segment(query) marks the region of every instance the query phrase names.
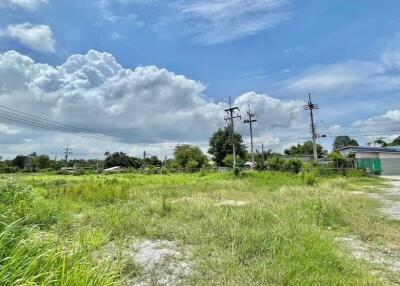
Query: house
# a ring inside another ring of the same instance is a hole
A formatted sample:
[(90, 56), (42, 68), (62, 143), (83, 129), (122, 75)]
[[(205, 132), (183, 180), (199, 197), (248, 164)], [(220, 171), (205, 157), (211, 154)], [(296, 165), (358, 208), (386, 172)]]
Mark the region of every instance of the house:
[(245, 169), (252, 169), (256, 167), (256, 163), (255, 162), (253, 167), (253, 163), (250, 161), (247, 162), (245, 162), (243, 166), (244, 166)]
[(400, 147), (376, 147), (354, 146), (348, 146), (337, 149), (343, 156), (353, 155), (356, 161), (357, 168), (362, 169), (368, 170), (377, 174), (390, 175), (400, 175)]

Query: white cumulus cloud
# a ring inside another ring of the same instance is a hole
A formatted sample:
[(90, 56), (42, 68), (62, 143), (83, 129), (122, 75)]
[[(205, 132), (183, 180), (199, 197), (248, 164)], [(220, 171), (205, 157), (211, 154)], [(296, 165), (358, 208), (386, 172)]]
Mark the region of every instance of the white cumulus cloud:
[[(30, 58), (13, 51), (0, 54), (0, 106), (7, 106), (53, 120), (103, 133), (110, 133), (115, 135), (133, 138), (144, 141), (169, 142), (191, 142), (205, 147), (210, 136), (216, 129), (224, 126), (224, 110), (227, 104), (207, 99), (204, 95), (206, 88), (202, 83), (164, 69), (153, 66), (138, 67), (131, 69), (122, 67), (111, 54), (92, 50), (83, 55), (78, 54), (70, 56), (60, 67), (36, 63)], [(245, 112), (249, 102), (252, 106), (262, 129), (255, 128), (256, 136), (267, 137), (276, 129), (299, 127), (298, 120), (302, 113), (301, 102), (279, 100), (268, 95), (251, 92), (237, 97), (234, 102)], [(93, 148), (93, 142), (84, 138), (72, 140), (70, 135), (59, 135), (37, 131), (31, 128), (26, 128), (14, 137), (15, 142), (9, 142), (3, 149), (11, 153), (24, 148), (18, 146), (30, 140), (30, 148), (36, 148), (36, 152), (49, 152), (58, 146), (69, 144), (86, 151)], [(96, 149), (113, 151), (123, 144), (96, 143)], [(143, 150), (144, 146), (132, 144), (128, 149), (138, 155)], [(238, 122), (239, 129), (246, 138), (247, 128)], [(160, 152), (156, 145), (151, 152)], [(12, 124), (6, 120), (0, 119), (5, 124)]]
[(0, 31), (0, 36), (4, 36), (9, 37), (34, 50), (42, 52), (55, 52), (55, 45), (56, 41), (53, 39), (53, 35), (52, 31), (50, 27), (46, 25), (34, 25), (30, 23), (20, 23), (22, 24), (10, 25), (5, 29)]

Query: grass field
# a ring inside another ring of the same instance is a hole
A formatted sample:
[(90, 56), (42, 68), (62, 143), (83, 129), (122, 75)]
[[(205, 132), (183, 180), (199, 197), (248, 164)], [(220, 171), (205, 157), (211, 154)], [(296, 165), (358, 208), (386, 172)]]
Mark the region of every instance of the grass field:
[[(167, 285), (171, 284), (192, 285), (383, 285), (398, 282), (398, 278), (384, 271), (377, 276), (369, 264), (355, 259), (337, 243), (337, 238), (355, 235), (364, 241), (398, 247), (400, 235), (399, 224), (388, 221), (377, 213), (378, 203), (368, 198), (351, 194), (366, 185), (375, 186), (383, 183), (379, 179), (358, 177), (350, 178), (339, 177), (319, 178), (314, 186), (308, 186), (300, 175), (280, 173), (242, 173), (238, 179), (229, 173), (141, 175), (133, 174), (68, 176), (45, 174), (2, 177), (0, 244), (0, 285)], [(160, 257), (165, 254), (168, 259), (149, 267), (132, 257), (143, 250), (142, 261), (152, 264), (152, 259), (145, 250), (154, 250)]]

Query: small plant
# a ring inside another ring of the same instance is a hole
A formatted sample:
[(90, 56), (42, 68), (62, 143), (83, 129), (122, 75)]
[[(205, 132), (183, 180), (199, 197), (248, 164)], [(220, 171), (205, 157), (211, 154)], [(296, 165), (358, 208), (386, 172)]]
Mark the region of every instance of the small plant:
[(316, 181), (316, 177), (315, 173), (311, 172), (306, 172), (308, 173), (304, 173), (303, 177), (304, 179), (304, 183), (305, 181), (306, 185), (310, 186), (314, 186), (315, 185), (317, 180)]
[(165, 214), (171, 212), (172, 208), (171, 203), (168, 201), (166, 196), (164, 194), (162, 197), (162, 208), (163, 214)]
[(24, 183), (13, 178), (0, 181), (0, 205), (4, 205), (4, 208), (9, 210), (11, 214), (18, 216), (16, 217), (21, 217), (25, 216), (26, 212), (31, 207), (33, 199), (33, 190), (31, 186)]
[(169, 170), (165, 167), (163, 167), (160, 169), (160, 173), (164, 175), (165, 175), (169, 174)]
[(241, 173), (241, 169), (237, 167), (236, 166), (233, 170), (233, 174), (235, 178), (239, 177)]

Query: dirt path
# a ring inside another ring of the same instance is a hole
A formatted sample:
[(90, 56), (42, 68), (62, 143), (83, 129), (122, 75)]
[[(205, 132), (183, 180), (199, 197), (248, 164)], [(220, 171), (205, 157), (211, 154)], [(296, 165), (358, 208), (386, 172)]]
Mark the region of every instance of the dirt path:
[(400, 176), (381, 176), (386, 179), (391, 181), (392, 187), (388, 188), (381, 188), (382, 193), (368, 193), (369, 196), (378, 200), (382, 202), (383, 204), (381, 211), (390, 218), (394, 220), (400, 220)]
[[(351, 253), (354, 258), (367, 262), (373, 268), (373, 273), (383, 281), (384, 285), (400, 285), (400, 251), (396, 248), (392, 248), (371, 242), (362, 241), (358, 236), (337, 237), (337, 242)], [(381, 202), (382, 204), (380, 211), (391, 220), (400, 220), (400, 176), (384, 176), (383, 178), (389, 181), (391, 185), (390, 187), (377, 190), (373, 187), (365, 186), (368, 191), (353, 191), (352, 194), (357, 195), (364, 196), (366, 195)]]

